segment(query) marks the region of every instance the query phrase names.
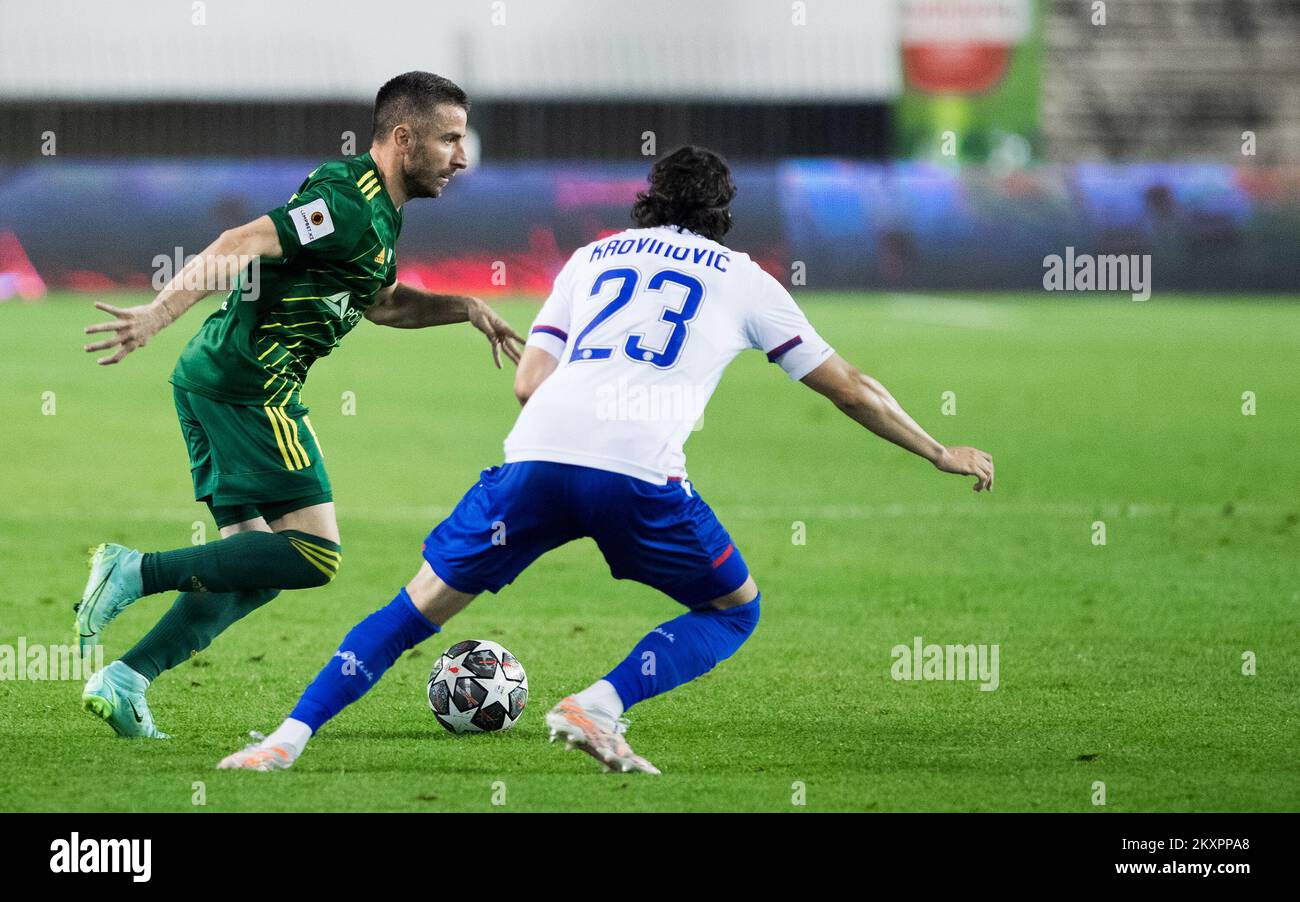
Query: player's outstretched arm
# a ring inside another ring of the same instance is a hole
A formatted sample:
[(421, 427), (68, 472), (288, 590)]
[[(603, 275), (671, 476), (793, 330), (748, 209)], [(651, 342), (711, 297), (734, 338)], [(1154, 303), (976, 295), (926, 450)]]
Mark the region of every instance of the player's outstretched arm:
[(518, 364), (524, 339), (485, 302), (475, 297), (452, 295), (440, 295), (397, 283), (381, 292), (379, 298), (366, 312), (366, 317), (377, 324), (398, 328), (423, 328), (465, 322), (469, 322), (489, 339), (496, 368), (501, 368), (500, 352), (504, 351), (508, 359)]
[(89, 326), (84, 330), (86, 334), (113, 332), (112, 337), (85, 345), (84, 351), (97, 352), (116, 347), (116, 352), (97, 361), (101, 365), (117, 364), (128, 354), (146, 344), (153, 337), (213, 291), (213, 287), (186, 288), (185, 286), (218, 286), (230, 272), (240, 270), (253, 257), (281, 258), (282, 249), (274, 224), (267, 215), (247, 224), (223, 232), (215, 241), (182, 267), (149, 304), (121, 309), (98, 301), (94, 307), (116, 317), (113, 321)]
[(875, 434), (928, 460), (938, 469), (944, 472), (977, 477), (974, 491), (991, 490), (994, 478), (994, 467), (991, 455), (971, 447), (945, 447), (929, 435), (898, 403), (883, 385), (872, 377), (861, 372), (835, 353), (802, 379), (803, 383), (828, 398), (844, 413)]

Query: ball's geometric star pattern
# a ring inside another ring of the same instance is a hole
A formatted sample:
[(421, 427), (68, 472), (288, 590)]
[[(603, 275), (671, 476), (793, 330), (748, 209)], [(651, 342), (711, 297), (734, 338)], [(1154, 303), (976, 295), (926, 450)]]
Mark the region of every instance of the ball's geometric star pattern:
[(493, 678), (496, 674), (498, 666), (497, 655), (490, 649), (480, 649), (471, 652), (464, 657), (463, 666), (476, 676), (487, 679)]
[(434, 713), (440, 715), (447, 715), (449, 711), (449, 691), (447, 682), (438, 680), (429, 683), (429, 702)]
[(428, 702), (439, 723), (451, 732), (495, 732), (511, 728), (522, 714), (527, 704), (528, 688), (526, 673), (518, 660), (499, 644), (483, 640), (467, 640), (455, 644), (434, 663), (428, 681)]
[(459, 712), (468, 713), (482, 704), (487, 695), (487, 689), (476, 678), (466, 676), (457, 679), (452, 694), (452, 703)]
[(508, 714), (511, 721), (517, 720), (526, 705), (528, 696), (528, 689), (521, 687), (515, 687), (509, 694), (509, 707)]
[(494, 732), (500, 730), (505, 723), (507, 710), (500, 702), (492, 702), (491, 704), (480, 706), (471, 719), (473, 725), (486, 732)]

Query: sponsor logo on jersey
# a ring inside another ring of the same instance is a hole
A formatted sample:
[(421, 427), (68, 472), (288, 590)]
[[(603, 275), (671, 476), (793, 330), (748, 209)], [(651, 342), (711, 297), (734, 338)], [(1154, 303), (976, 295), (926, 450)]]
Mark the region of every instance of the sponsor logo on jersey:
[(350, 296), (350, 292), (341, 292), (333, 295), (321, 298), (322, 302), (340, 319), (344, 319), (348, 311)]

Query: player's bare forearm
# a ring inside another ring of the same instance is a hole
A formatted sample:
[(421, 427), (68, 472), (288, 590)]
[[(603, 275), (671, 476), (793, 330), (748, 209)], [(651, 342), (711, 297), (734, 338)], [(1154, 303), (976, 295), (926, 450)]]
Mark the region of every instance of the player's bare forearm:
[(478, 300), (468, 296), (436, 294), (400, 283), (396, 283), (383, 293), (376, 304), (367, 311), (367, 318), (378, 324), (396, 328), (414, 329), (468, 322), (471, 305)]
[(468, 296), (436, 294), (399, 283), (384, 289), (375, 303), (366, 312), (367, 318), (380, 325), (398, 328), (423, 328), (465, 322), (469, 322), (489, 339), (495, 365), (500, 368), (500, 353), (504, 351), (508, 359), (517, 364), (524, 341), (489, 305), (477, 298)]
[(240, 271), (247, 261), (255, 257), (280, 257), (283, 252), (271, 218), (264, 216), (243, 226), (223, 232), (216, 240), (185, 264), (163, 287), (150, 304), (127, 308), (119, 308), (100, 302), (95, 303), (96, 308), (114, 316), (114, 321), (90, 326), (85, 329), (86, 334), (112, 332), (114, 336), (83, 346), (86, 352), (95, 352), (116, 348), (116, 352), (97, 361), (101, 365), (113, 365), (146, 343), (227, 280), (233, 265)]
[(963, 446), (946, 447), (931, 436), (907, 413), (887, 389), (876, 379), (858, 370), (838, 355), (834, 355), (803, 378), (803, 382), (829, 399), (844, 413), (874, 434), (926, 459), (943, 472), (977, 476), (975, 491), (992, 488), (994, 470), (991, 456), (977, 449)]
[(831, 399), (841, 411), (876, 435), (932, 462), (942, 455), (944, 446), (928, 434), (901, 406), (882, 384), (871, 376), (858, 372), (849, 377), (849, 384)]
[(190, 260), (160, 291), (153, 303), (168, 314), (170, 323), (226, 282), (231, 271), (239, 271), (253, 258), (279, 258), (283, 253), (275, 226), (267, 215), (252, 222), (224, 232), (198, 255)]

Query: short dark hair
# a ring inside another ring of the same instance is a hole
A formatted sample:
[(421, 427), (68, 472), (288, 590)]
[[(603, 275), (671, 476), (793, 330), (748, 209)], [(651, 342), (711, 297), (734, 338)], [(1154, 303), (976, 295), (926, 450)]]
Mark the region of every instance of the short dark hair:
[(393, 77), (379, 89), (374, 103), (373, 137), (380, 141), (390, 133), (394, 127), (404, 121), (410, 122), (427, 117), (438, 104), (451, 104), (469, 111), (470, 101), (466, 92), (449, 79), (429, 72), (411, 71)]
[(676, 150), (656, 162), (649, 173), (649, 189), (638, 194), (631, 214), (633, 222), (639, 227), (674, 225), (691, 231), (715, 241), (721, 241), (731, 227), (732, 219), (729, 207), (737, 192), (728, 164), (718, 153), (705, 148), (688, 145)]

